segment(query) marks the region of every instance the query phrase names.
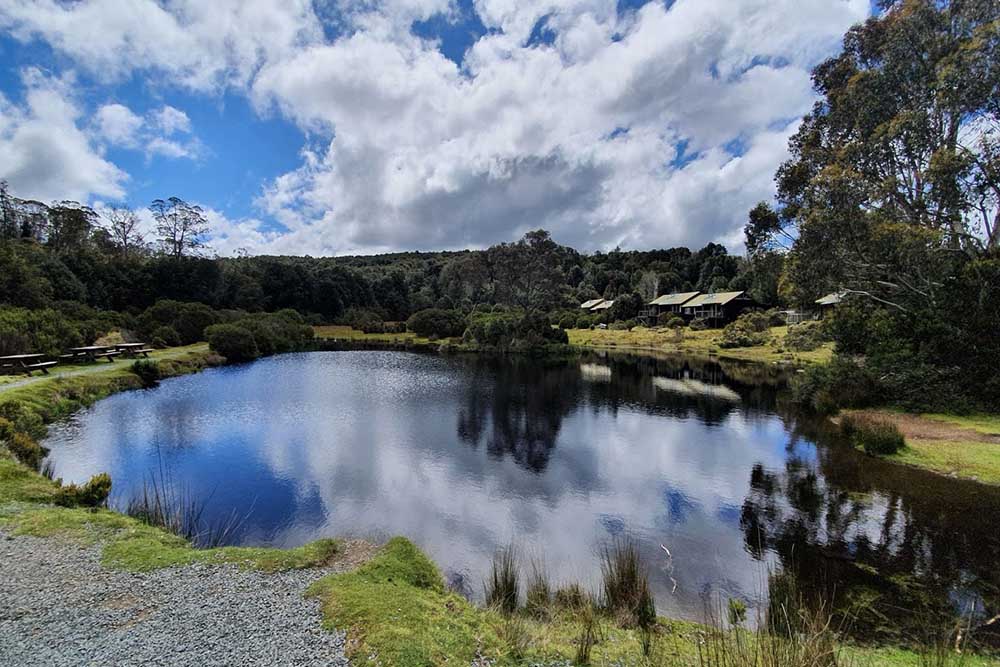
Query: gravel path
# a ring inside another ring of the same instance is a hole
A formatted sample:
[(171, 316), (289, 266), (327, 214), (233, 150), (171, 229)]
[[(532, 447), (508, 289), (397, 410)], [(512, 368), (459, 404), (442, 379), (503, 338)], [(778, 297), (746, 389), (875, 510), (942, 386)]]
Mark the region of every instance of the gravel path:
[(154, 665), (189, 666), (232, 665), (347, 666), (343, 634), (321, 629), (318, 601), (301, 597), (308, 584), (332, 570), (318, 569), (272, 574), (241, 570), (233, 566), (195, 565), (137, 574), (107, 570), (99, 565), (100, 547), (85, 547), (62, 540), (0, 534), (0, 666)]

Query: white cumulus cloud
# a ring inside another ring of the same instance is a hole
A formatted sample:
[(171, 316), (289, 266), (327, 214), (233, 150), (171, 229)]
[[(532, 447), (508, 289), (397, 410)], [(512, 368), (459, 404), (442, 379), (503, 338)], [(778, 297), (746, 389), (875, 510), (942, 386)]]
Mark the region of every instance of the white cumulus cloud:
[[(81, 69), (108, 82), (139, 74), (156, 90), (175, 86), (211, 95), (231, 90), (246, 94), (260, 114), (278, 113), (299, 126), (305, 135), (300, 166), (263, 182), (256, 202), (261, 214), (282, 223), (286, 233), (257, 235), (259, 220), (248, 220), (250, 250), (318, 254), (480, 246), (514, 238), (531, 228), (548, 227), (559, 241), (587, 250), (723, 242), (735, 248), (748, 208), (773, 195), (772, 174), (787, 154), (787, 137), (815, 99), (808, 73), (816, 63), (836, 51), (845, 31), (871, 11), (868, 0), (679, 0), (668, 5), (657, 0), (623, 13), (615, 0), (474, 0), (473, 10), (487, 30), (471, 44), (459, 65), (442, 55), (440, 40), (417, 37), (412, 24), (436, 15), (457, 23), (469, 17), (451, 0), (218, 1), (88, 0), (0, 0), (0, 28), (21, 40), (42, 39)], [(135, 129), (120, 108), (108, 109), (98, 124), (108, 142), (124, 142), (153, 127), (159, 134), (141, 141), (148, 153), (179, 157), (195, 155), (187, 114), (166, 104)], [(548, 40), (534, 43), (543, 21)]]
[(23, 198), (32, 198), (47, 202), (59, 199), (87, 200), (93, 194), (117, 199), (124, 194), (128, 175), (103, 157), (89, 134), (83, 127), (83, 112), (74, 96), (72, 79), (53, 78), (34, 68), (22, 72), (22, 80), (25, 88), (23, 104), (14, 104), (0, 94), (0, 179), (6, 180), (14, 193)]

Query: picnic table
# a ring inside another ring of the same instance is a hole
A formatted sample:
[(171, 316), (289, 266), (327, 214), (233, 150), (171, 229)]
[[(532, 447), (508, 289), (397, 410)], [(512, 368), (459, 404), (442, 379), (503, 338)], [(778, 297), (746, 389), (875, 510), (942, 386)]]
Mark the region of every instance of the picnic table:
[(109, 362), (113, 362), (115, 356), (121, 355), (121, 352), (112, 348), (112, 346), (94, 345), (70, 348), (68, 353), (60, 356), (61, 359), (82, 362), (95, 362), (101, 358), (107, 358)]
[(148, 358), (149, 353), (155, 351), (151, 348), (147, 347), (147, 343), (138, 342), (134, 343), (121, 343), (114, 345), (115, 349), (121, 352), (126, 357), (133, 357), (140, 356)]
[(22, 372), (30, 375), (34, 370), (38, 370), (47, 375), (49, 367), (56, 365), (57, 361), (43, 361), (46, 355), (42, 354), (35, 353), (29, 354), (11, 355), (0, 357), (0, 372), (7, 373)]

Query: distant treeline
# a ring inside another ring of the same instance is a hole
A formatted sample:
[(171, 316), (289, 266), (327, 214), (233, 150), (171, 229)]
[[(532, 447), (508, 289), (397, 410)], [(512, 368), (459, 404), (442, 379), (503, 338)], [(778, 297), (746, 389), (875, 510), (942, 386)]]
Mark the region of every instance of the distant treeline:
[(203, 303), (218, 309), (236, 309), (252, 312), (294, 309), (316, 322), (339, 322), (356, 310), (370, 311), (383, 321), (404, 321), (415, 312), (429, 308), (470, 310), (479, 304), (548, 310), (572, 307), (587, 299), (638, 295), (637, 303), (669, 291), (747, 289), (764, 306), (776, 302), (777, 270), (769, 282), (760, 280), (743, 259), (729, 254), (723, 245), (710, 244), (695, 252), (685, 248), (583, 254), (554, 242), (545, 231), (531, 232), (523, 240), (478, 251), (446, 252), (407, 252), (373, 256), (331, 257), (247, 256), (231, 258), (206, 258), (205, 239), (210, 231), (199, 209), (178, 199), (154, 202), (151, 208), (158, 217), (157, 238), (149, 242), (136, 234), (137, 218), (129, 209), (114, 209), (101, 213), (75, 202), (44, 203), (18, 199), (0, 183), (0, 303), (37, 309), (68, 300), (100, 310), (136, 314), (163, 299)]

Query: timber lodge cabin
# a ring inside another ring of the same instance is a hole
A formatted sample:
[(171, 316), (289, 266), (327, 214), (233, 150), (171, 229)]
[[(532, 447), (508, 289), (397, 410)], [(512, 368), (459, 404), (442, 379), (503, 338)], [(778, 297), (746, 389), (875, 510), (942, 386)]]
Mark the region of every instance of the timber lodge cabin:
[(708, 294), (697, 292), (674, 293), (660, 296), (650, 302), (639, 316), (647, 325), (654, 325), (662, 313), (674, 313), (688, 321), (699, 318), (707, 321), (710, 326), (722, 326), (734, 320), (741, 314), (752, 307), (754, 303), (743, 291)]

